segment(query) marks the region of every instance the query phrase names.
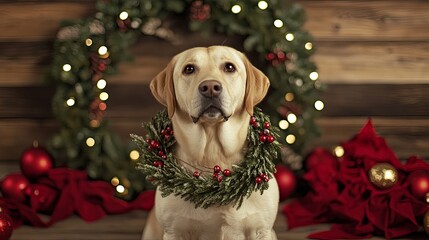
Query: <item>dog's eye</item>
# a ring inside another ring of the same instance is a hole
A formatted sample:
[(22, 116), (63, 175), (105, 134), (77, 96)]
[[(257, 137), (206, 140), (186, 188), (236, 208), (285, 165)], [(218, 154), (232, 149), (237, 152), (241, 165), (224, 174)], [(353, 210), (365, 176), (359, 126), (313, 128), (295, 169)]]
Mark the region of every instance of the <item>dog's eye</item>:
[(230, 73), (235, 72), (236, 68), (235, 67), (232, 63), (226, 63), (224, 69), (225, 72), (229, 72)]
[(195, 72), (195, 68), (194, 65), (190, 64), (189, 64), (185, 66), (183, 70), (183, 73), (187, 75), (191, 74)]

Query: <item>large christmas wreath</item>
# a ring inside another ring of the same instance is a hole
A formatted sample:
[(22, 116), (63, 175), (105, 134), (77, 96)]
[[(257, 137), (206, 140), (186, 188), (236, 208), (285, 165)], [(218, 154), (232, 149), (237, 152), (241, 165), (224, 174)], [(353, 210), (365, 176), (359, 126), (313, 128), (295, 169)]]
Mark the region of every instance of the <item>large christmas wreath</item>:
[(53, 62), (50, 71), (50, 77), (55, 83), (57, 87), (53, 100), (53, 111), (62, 128), (50, 141), (48, 146), (50, 151), (58, 162), (72, 168), (86, 169), (91, 178), (110, 180), (117, 188), (119, 194), (126, 198), (131, 198), (134, 194), (147, 188), (150, 184), (144, 181), (145, 176), (135, 169), (139, 153), (135, 150), (136, 146), (124, 143), (107, 128), (107, 121), (103, 118), (107, 105), (108, 93), (106, 89), (109, 74), (115, 73), (117, 64), (128, 57), (126, 50), (142, 35), (152, 35), (170, 41), (174, 40), (174, 31), (165, 26), (164, 22), (183, 18), (187, 19), (191, 30), (242, 36), (244, 40), (242, 45), (245, 52), (258, 56), (253, 61), (259, 64), (270, 79), (272, 87), (266, 105), (266, 111), (270, 114), (273, 121), (281, 129), (279, 141), (300, 154), (305, 144), (318, 133), (314, 118), (323, 107), (323, 103), (319, 98), (321, 87), (315, 65), (310, 59), (314, 50), (311, 37), (308, 33), (302, 30), (305, 17), (303, 9), (297, 5), (288, 5), (285, 1), (251, 0), (247, 1), (233, 0), (137, 0), (125, 1), (113, 0), (109, 2), (101, 1), (97, 2), (97, 13), (92, 17), (72, 22), (65, 22), (58, 34), (54, 44)]

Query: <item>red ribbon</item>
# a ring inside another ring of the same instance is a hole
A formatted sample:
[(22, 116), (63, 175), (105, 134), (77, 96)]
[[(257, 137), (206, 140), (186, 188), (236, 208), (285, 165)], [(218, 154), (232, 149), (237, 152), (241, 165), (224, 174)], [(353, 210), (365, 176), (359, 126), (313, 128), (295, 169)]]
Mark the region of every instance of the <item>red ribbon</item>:
[[(8, 213), (14, 221), (14, 228), (18, 227), (24, 224), (28, 224), (38, 227), (48, 227), (57, 222), (67, 218), (75, 213), (81, 217), (84, 221), (94, 221), (100, 219), (109, 214), (120, 214), (137, 209), (149, 211), (154, 205), (154, 191), (147, 191), (140, 193), (136, 199), (131, 202), (125, 201), (114, 196), (114, 188), (108, 182), (100, 181), (90, 180), (85, 171), (81, 171), (62, 168), (51, 169), (47, 177), (39, 179), (37, 183), (31, 185), (27, 191), (30, 197), (30, 206), (14, 202), (9, 199), (4, 198), (0, 198), (0, 207)], [(51, 216), (49, 221), (43, 221), (38, 213), (44, 213)]]

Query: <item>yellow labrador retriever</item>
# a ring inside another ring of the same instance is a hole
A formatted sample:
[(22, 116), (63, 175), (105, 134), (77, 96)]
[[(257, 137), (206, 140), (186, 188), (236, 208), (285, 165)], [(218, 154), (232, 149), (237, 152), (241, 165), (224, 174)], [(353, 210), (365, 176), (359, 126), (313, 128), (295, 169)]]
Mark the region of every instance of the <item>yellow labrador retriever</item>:
[[(232, 164), (238, 164), (243, 158), (243, 150), (246, 146), (246, 138), (250, 117), (253, 113), (253, 107), (265, 97), (269, 84), (268, 78), (260, 71), (254, 67), (242, 53), (232, 48), (223, 46), (213, 46), (206, 48), (193, 48), (176, 55), (164, 70), (153, 79), (150, 85), (153, 94), (158, 101), (167, 106), (168, 114), (171, 119), (177, 144), (175, 154), (177, 158), (196, 166), (212, 167), (218, 165), (223, 169), (231, 169)], [(211, 207), (207, 209), (197, 208), (191, 203), (173, 195), (163, 198), (157, 190), (154, 208), (149, 215), (142, 238), (146, 240), (159, 239), (177, 240), (182, 239), (205, 239), (209, 240), (222, 239), (277, 239), (273, 227), (277, 212), (279, 198), (277, 182), (273, 178), (268, 189), (262, 195), (257, 191), (246, 199), (238, 210), (234, 206)]]

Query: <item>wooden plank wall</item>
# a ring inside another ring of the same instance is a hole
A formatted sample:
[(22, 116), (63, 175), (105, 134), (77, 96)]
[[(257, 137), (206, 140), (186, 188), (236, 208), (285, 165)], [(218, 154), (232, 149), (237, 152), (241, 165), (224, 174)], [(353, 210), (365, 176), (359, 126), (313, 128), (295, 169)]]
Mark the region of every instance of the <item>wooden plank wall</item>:
[[(416, 0), (403, 1), (391, 0), (358, 1), (322, 0), (312, 1), (300, 0), (308, 15), (307, 29), (313, 34), (317, 51), (314, 58), (318, 65), (321, 79), (329, 88), (323, 96), (326, 108), (318, 121), (323, 133), (322, 137), (313, 142), (312, 146), (332, 147), (349, 138), (371, 117), (379, 133), (387, 139), (388, 143), (402, 159), (416, 153), (429, 160), (429, 74), (429, 2)], [(45, 83), (44, 74), (49, 64), (52, 51), (52, 44), (61, 19), (75, 19), (95, 14), (94, 0), (69, 1), (65, 0), (48, 1), (44, 0), (0, 1), (0, 162), (10, 163), (18, 160), (23, 150), (35, 140), (43, 142), (59, 128), (52, 115), (50, 106), (54, 88)], [(189, 47), (222, 43), (226, 37), (220, 36), (206, 39), (192, 33), (183, 44), (175, 46), (152, 37), (143, 37), (133, 49), (135, 60), (120, 67), (121, 74), (108, 79), (108, 91), (110, 95), (107, 117), (112, 119), (112, 128), (125, 138), (132, 132), (138, 131), (141, 122), (149, 119), (160, 107), (151, 96), (147, 87), (149, 80), (162, 69), (173, 55)]]

